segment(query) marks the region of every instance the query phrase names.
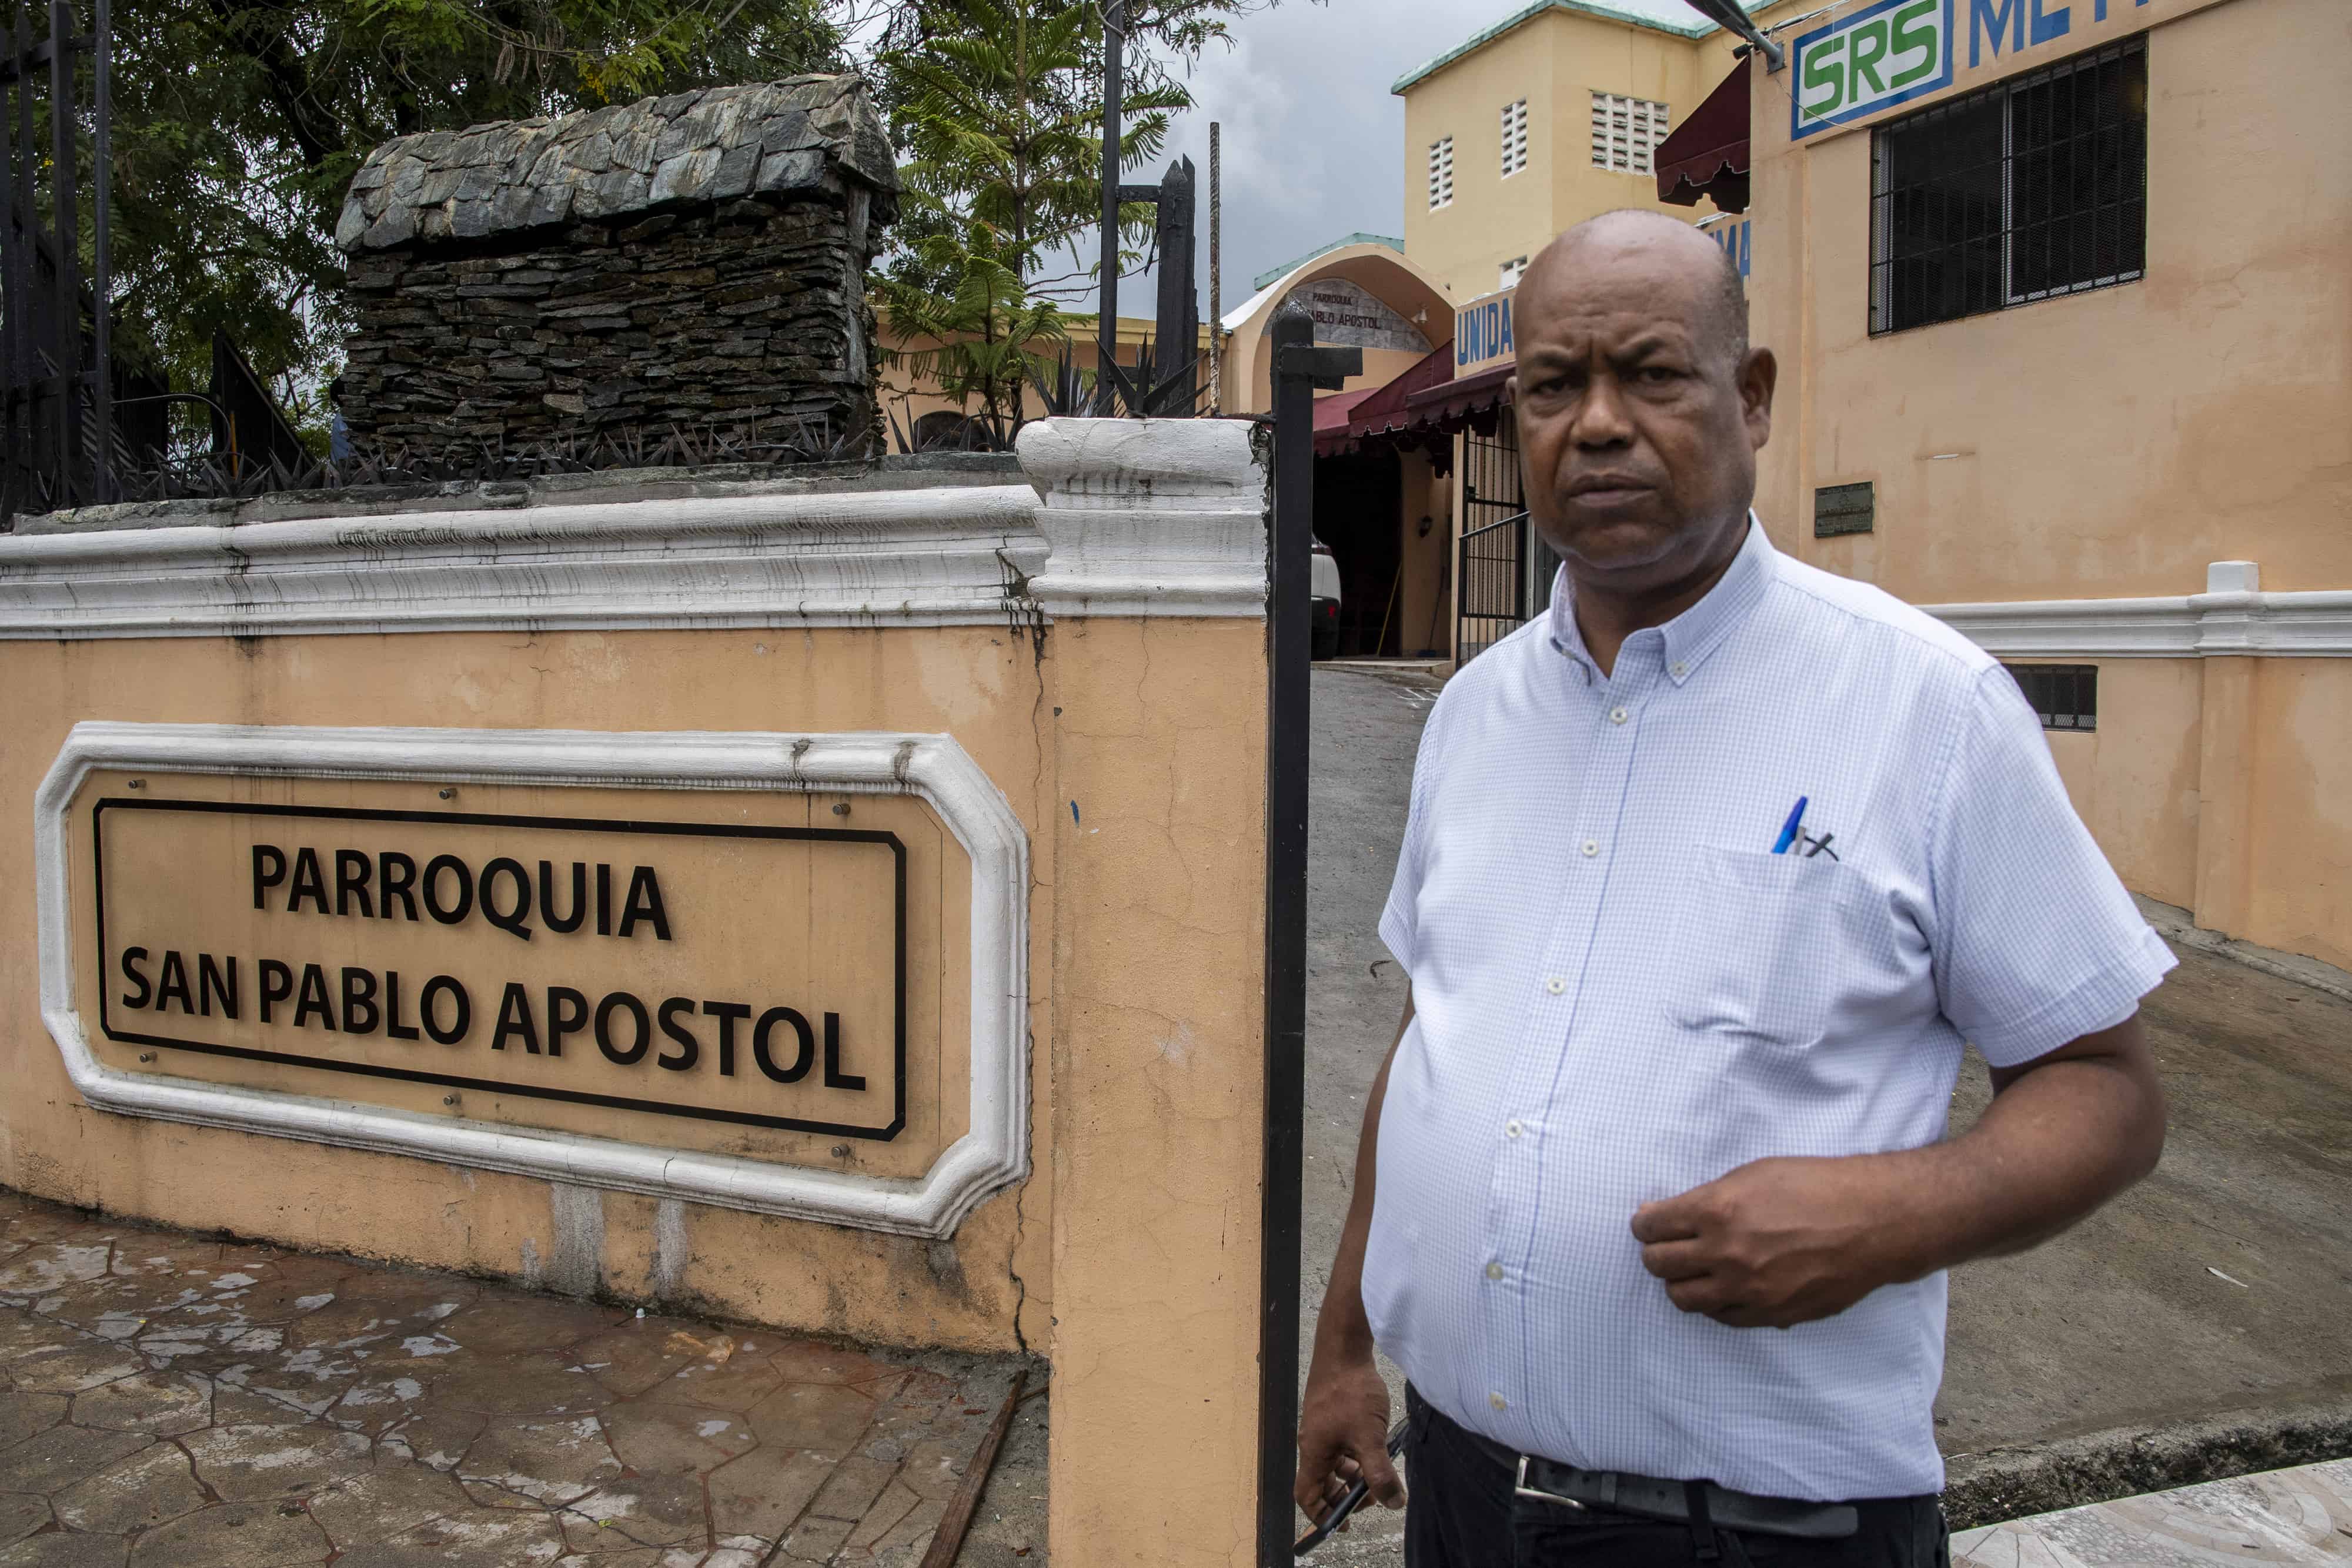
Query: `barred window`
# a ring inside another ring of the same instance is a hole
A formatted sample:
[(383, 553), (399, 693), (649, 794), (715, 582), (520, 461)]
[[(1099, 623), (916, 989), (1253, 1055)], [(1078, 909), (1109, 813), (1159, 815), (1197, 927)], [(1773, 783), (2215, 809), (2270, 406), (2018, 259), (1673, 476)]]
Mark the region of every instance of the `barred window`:
[(1591, 95), (1591, 162), (1594, 166), (1641, 174), (1653, 173), (1653, 149), (1669, 133), (1669, 112), (1666, 104), (1595, 91)]
[(1453, 199), (1453, 140), (1449, 135), (1431, 144), (1428, 156), (1428, 205), (1433, 210), (1450, 205)]
[(1528, 115), (1526, 99), (1522, 99), (1502, 108), (1500, 120), (1501, 142), (1500, 172), (1506, 178), (1526, 167), (1528, 160)]
[(1530, 257), (1525, 255), (1502, 263), (1498, 270), (1497, 292), (1515, 287), (1526, 271)]
[(2144, 37), (2137, 37), (1885, 125), (1874, 132), (1870, 330), (1895, 331), (2138, 279), (2146, 267), (2147, 66)]
[(2096, 729), (2097, 704), (2097, 666), (2087, 664), (2021, 664), (2006, 666), (2046, 729), (2085, 731)]

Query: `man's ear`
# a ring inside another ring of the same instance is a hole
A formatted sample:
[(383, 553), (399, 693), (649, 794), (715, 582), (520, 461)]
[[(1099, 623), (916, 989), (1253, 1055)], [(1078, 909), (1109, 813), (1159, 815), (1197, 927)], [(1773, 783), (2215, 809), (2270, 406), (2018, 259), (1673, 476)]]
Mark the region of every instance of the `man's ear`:
[(1753, 449), (1761, 449), (1769, 440), (1771, 425), (1771, 413), (1778, 376), (1777, 360), (1769, 349), (1759, 348), (1750, 350), (1738, 370), (1737, 382), (1743, 406), (1743, 417)]

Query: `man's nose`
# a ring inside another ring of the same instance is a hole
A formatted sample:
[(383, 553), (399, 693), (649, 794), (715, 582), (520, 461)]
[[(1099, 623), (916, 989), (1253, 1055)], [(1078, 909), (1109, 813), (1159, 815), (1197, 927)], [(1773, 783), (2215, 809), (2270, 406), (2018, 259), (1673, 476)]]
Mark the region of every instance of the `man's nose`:
[(1580, 403), (1570, 433), (1576, 444), (1586, 447), (1607, 447), (1629, 444), (1633, 437), (1633, 429), (1622, 394), (1612, 376), (1594, 376)]

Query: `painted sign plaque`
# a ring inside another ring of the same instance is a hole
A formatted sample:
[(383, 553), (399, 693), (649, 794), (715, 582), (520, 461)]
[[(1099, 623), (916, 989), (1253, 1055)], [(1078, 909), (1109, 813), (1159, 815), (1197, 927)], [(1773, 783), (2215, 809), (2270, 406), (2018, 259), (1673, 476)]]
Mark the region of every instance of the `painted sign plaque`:
[[(87, 800), (94, 881), (89, 945), (102, 1040), (239, 1064), (256, 1083), (292, 1068), (494, 1095), (508, 1120), (562, 1125), (573, 1119), (533, 1114), (533, 1103), (887, 1143), (907, 1130), (907, 843), (888, 829), (529, 814), (197, 799), (158, 778)], [(343, 796), (347, 786), (292, 792)]]
[(1798, 37), (1790, 46), (1792, 141), (1855, 120), (1950, 85), (1954, 78), (1954, 0), (1884, 0)]
[(1315, 340), (1318, 343), (1424, 353), (1433, 346), (1415, 325), (1362, 287), (1343, 277), (1328, 277), (1297, 286), (1286, 299), (1304, 302), (1315, 323)]
[(1516, 353), (1511, 316), (1516, 287), (1473, 300), (1456, 310), (1454, 353), (1456, 380), (1515, 361)]
[(1002, 796), (947, 737), (287, 730), (199, 726), (80, 725), (42, 792), (44, 1012), (79, 1089), (98, 1106), (926, 1234), (943, 1234), (979, 1195), (1025, 1169), (1024, 838)]

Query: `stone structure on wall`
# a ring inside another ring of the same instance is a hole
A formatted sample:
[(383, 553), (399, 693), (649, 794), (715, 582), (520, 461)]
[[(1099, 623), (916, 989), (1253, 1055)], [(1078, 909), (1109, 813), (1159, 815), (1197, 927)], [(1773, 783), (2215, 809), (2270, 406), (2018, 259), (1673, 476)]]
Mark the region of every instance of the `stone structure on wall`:
[(676, 427), (834, 450), (874, 430), (873, 338), (863, 276), (897, 207), (892, 152), (864, 84), (854, 77), (807, 76), (770, 83), (713, 89), (568, 115), (397, 138), (375, 149), (353, 181), (336, 235), (350, 261), (355, 314), (340, 405), (361, 449), (430, 451), (463, 443), (513, 450), (565, 440), (659, 438)]

